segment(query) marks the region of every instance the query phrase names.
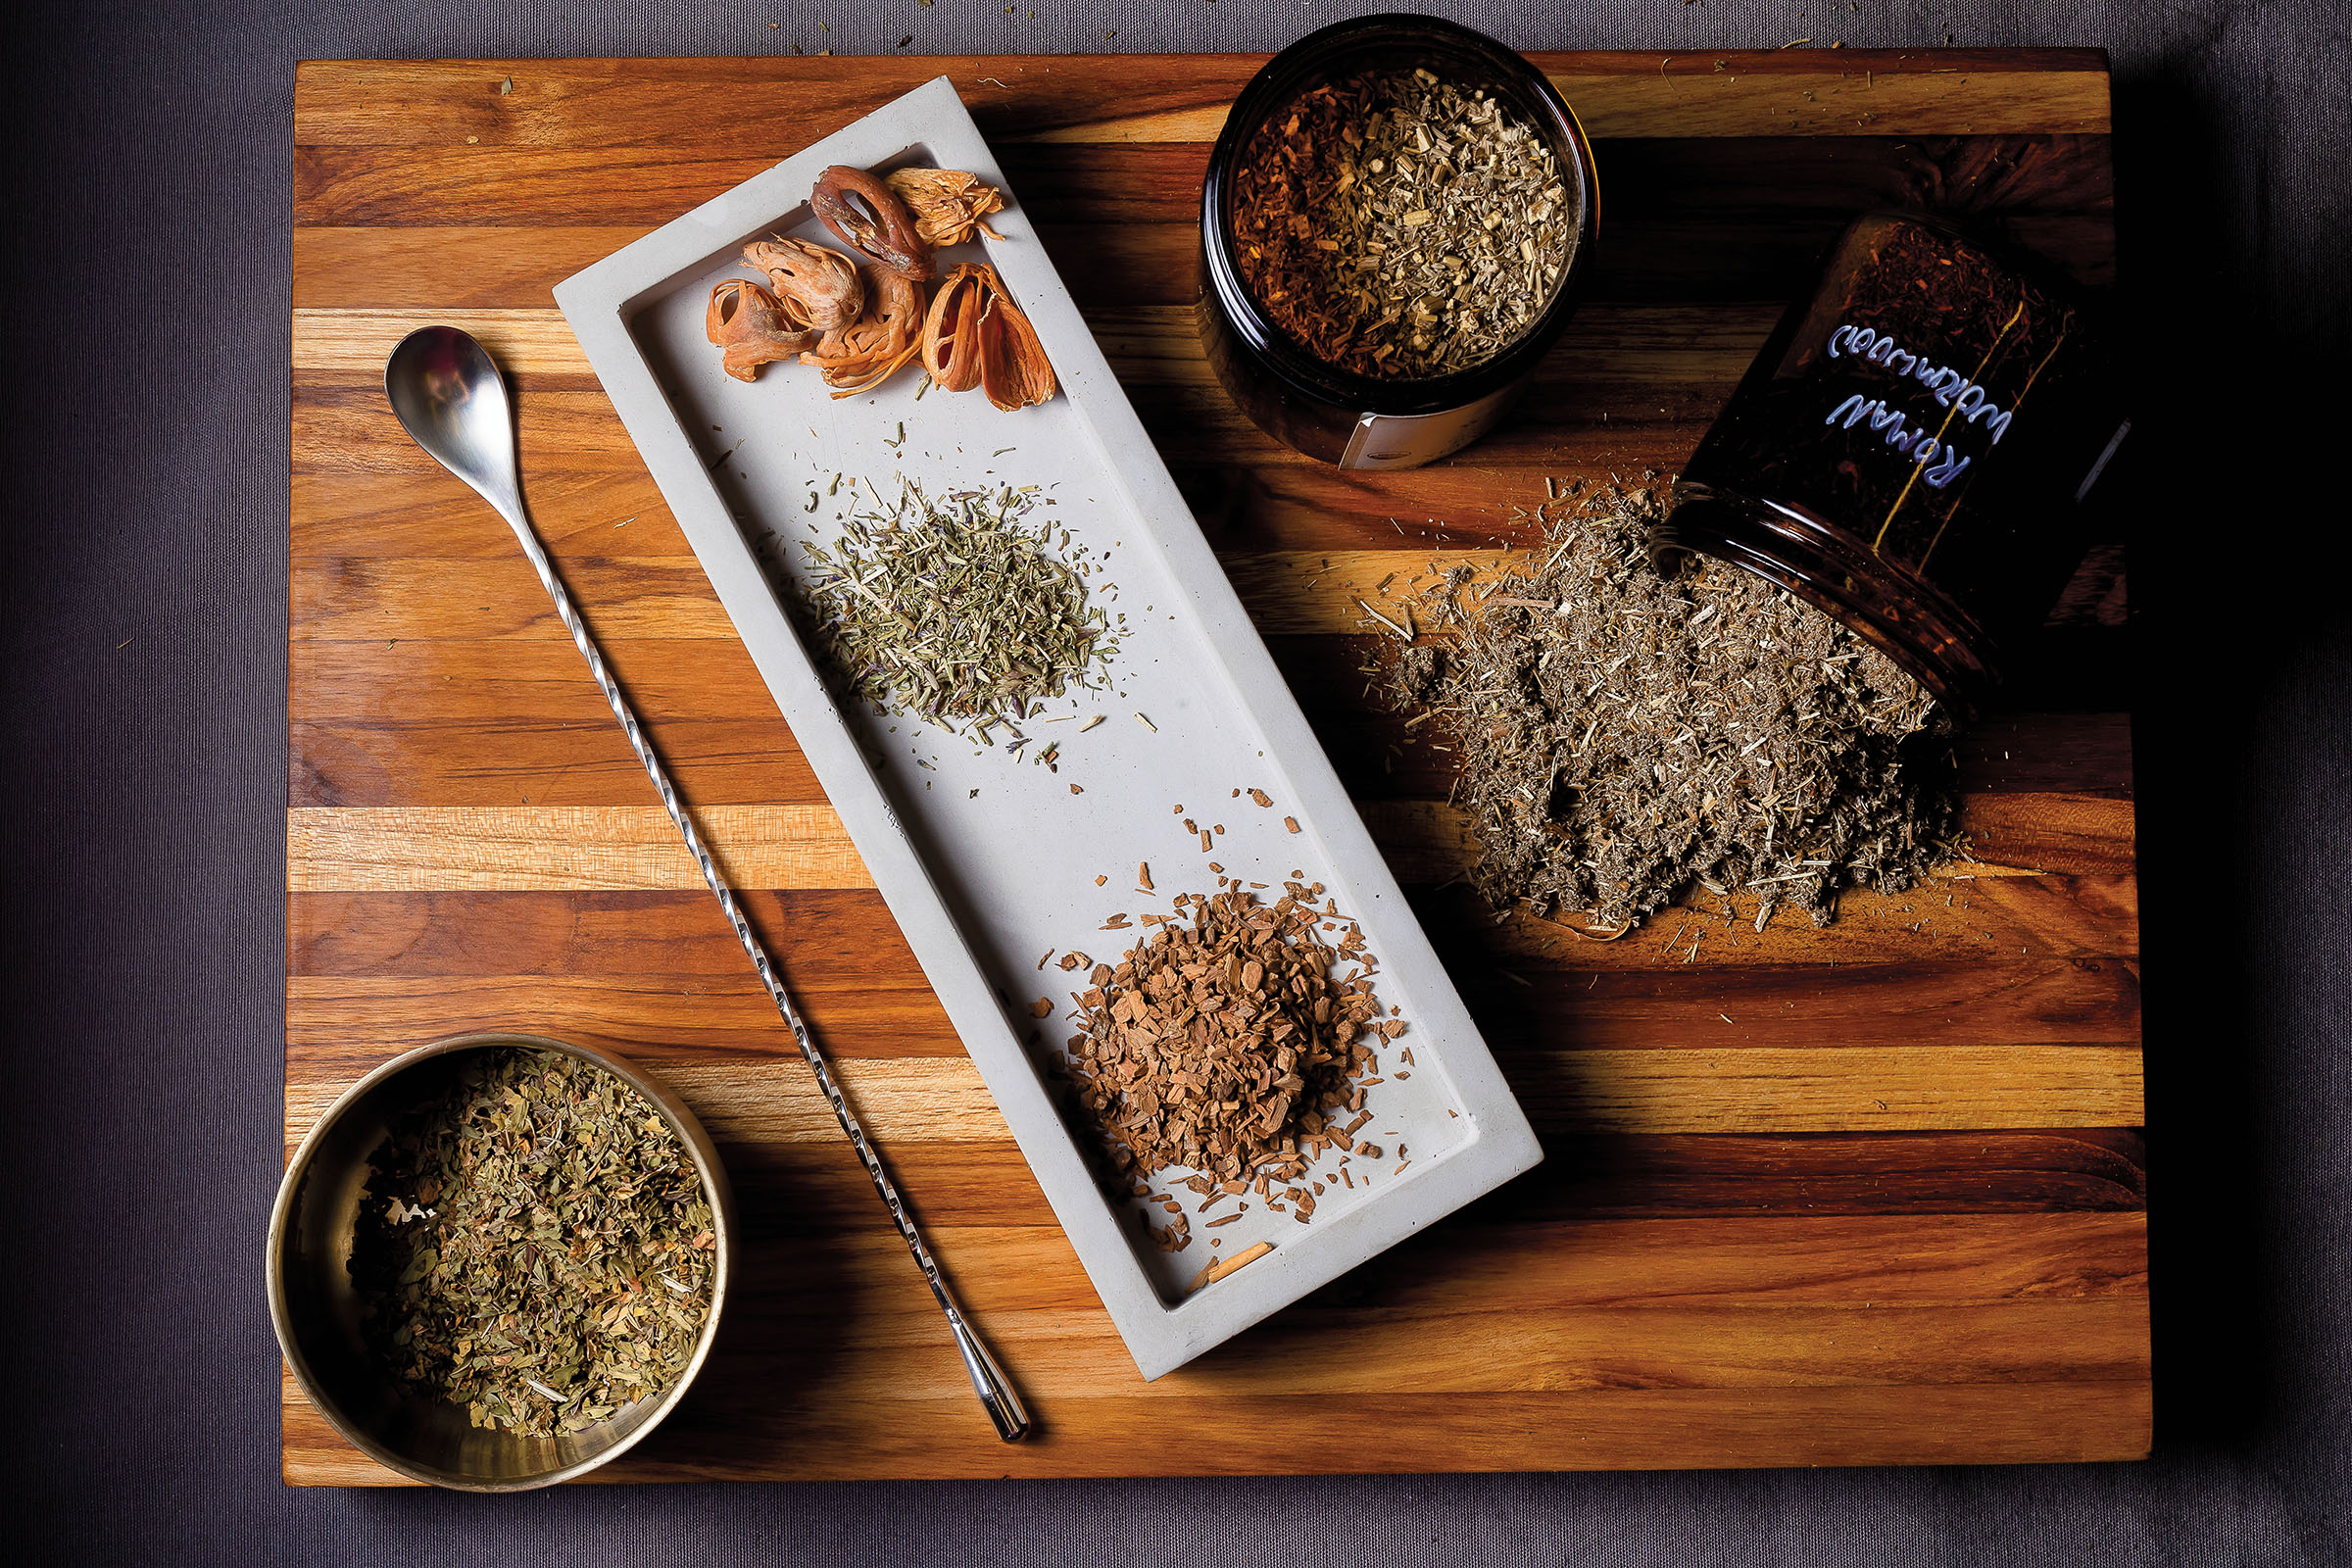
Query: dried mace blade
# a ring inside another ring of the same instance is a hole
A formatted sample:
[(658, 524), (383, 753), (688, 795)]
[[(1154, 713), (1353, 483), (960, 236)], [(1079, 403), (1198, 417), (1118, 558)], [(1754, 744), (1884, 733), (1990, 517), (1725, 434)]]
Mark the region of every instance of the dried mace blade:
[(817, 340), (814, 331), (791, 329), (784, 318), (778, 300), (769, 291), (747, 279), (728, 279), (715, 286), (705, 315), (708, 340), (725, 350), (722, 363), (727, 374), (747, 382), (755, 381), (759, 366), (792, 358), (808, 349)]
[(769, 288), (777, 296), (788, 321), (830, 335), (848, 329), (864, 315), (866, 291), (853, 261), (837, 252), (793, 238), (754, 242), (744, 248), (745, 261), (767, 275)]
[(985, 307), (981, 327), (983, 388), (996, 408), (1008, 412), (1050, 400), (1055, 392), (1056, 379), (1033, 326), (1008, 297), (1000, 293)]
[(961, 264), (950, 272), (924, 324), (922, 351), (926, 370), (946, 389), (958, 392), (979, 384), (998, 408), (1008, 412), (1053, 398), (1056, 379), (1033, 326), (1006, 293), (994, 269), (982, 264)]
[(988, 215), (1004, 210), (1005, 204), (999, 189), (981, 182), (969, 172), (917, 168), (897, 169), (885, 176), (885, 184), (906, 204), (914, 216), (919, 236), (936, 250), (971, 241), (976, 231), (1000, 242), (1004, 237), (989, 227), (984, 220)]
[[(811, 206), (821, 220), (837, 235), (890, 272), (913, 282), (928, 281), (932, 274), (931, 254), (905, 204), (880, 180), (860, 169), (836, 165), (823, 170), (811, 194)], [(862, 201), (866, 211), (858, 210), (858, 201)]]
[(948, 392), (963, 391), (979, 384), (981, 378), (980, 324), (986, 302), (981, 269), (969, 264), (956, 267), (940, 286), (924, 323), (921, 352), (924, 368), (935, 383)]
[(921, 353), (924, 295), (923, 285), (878, 266), (871, 268), (866, 294), (868, 305), (866, 315), (844, 332), (827, 338), (802, 356), (803, 363), (820, 367), (835, 398), (851, 396), (880, 384)]

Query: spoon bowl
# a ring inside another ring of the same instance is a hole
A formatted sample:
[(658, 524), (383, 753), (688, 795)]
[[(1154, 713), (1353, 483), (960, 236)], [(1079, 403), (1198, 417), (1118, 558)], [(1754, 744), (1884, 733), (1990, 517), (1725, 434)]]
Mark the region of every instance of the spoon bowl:
[(491, 504), (511, 524), (520, 528), (519, 488), (513, 408), (504, 378), (495, 361), (472, 335), (456, 327), (435, 324), (413, 331), (396, 346), (385, 367), (385, 391), (398, 419), (417, 444)]

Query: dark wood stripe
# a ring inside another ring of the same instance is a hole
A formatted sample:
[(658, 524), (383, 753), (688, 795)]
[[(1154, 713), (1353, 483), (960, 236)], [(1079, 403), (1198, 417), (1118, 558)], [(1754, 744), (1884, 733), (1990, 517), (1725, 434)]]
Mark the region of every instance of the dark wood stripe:
[[(2066, 1378), (1892, 1388), (1870, 1384), (1743, 1388), (1730, 1400), (1708, 1389), (1661, 1386), (1655, 1370), (1620, 1362), (1564, 1391), (1466, 1398), (1457, 1394), (1386, 1394), (1346, 1402), (1376, 1410), (1383, 1430), (1372, 1438), (1326, 1431), (1334, 1401), (1222, 1392), (1152, 1404), (1149, 1418), (1109, 1400), (1072, 1399), (1038, 1436), (1000, 1454), (985, 1452), (969, 1396), (892, 1399), (882, 1420), (870, 1402), (832, 1407), (787, 1396), (822, 1379), (833, 1343), (818, 1336), (802, 1355), (712, 1364), (697, 1394), (648, 1442), (586, 1479), (597, 1484), (731, 1480), (995, 1479), (1007, 1476), (1255, 1475), (1277, 1461), (1307, 1474), (1417, 1474), (1437, 1466), (1477, 1471), (1871, 1464), (2084, 1462), (2146, 1457), (2152, 1395), (2144, 1380)], [(402, 1485), (351, 1449), (305, 1405), (287, 1414), (288, 1475), (297, 1485)]]
[[(1454, 966), (1469, 1008), (1523, 1099), (1542, 1100), (1545, 1074), (1575, 1069), (1554, 1059), (1557, 1054), (1588, 1050), (1686, 1051), (1721, 1054), (1763, 1049), (1975, 1048), (2018, 1044), (2103, 1046), (2136, 1044), (2138, 990), (2135, 962), (2123, 958), (2040, 959), (2021, 956), (1848, 965), (1819, 979), (1779, 965), (1747, 966), (1731, 959), (1647, 970), (1596, 970), (1585, 975), (1523, 971), (1524, 985), (1489, 985), (1465, 962)], [(306, 975), (288, 1001), (288, 1041), (299, 1054), (378, 1057), (422, 1040), (530, 1018), (541, 1032), (632, 1042), (649, 1061), (678, 1063), (790, 1053), (771, 1004), (740, 964), (735, 972), (433, 975), (404, 971), (386, 979)], [(962, 1046), (912, 965), (895, 976), (878, 970), (870, 986), (810, 986), (805, 1006), (832, 1053), (848, 1060), (962, 1055)], [(1035, 988), (1066, 1008), (1070, 977), (1055, 975)]]
[[(1922, 207), (1968, 217), (2097, 286), (2112, 280), (2112, 164), (2106, 136), (1656, 138), (1604, 141), (1596, 148), (1606, 219), (1583, 287), (1592, 301), (1732, 301), (1783, 298), (1800, 289), (1830, 239), (1855, 213), (1881, 207)], [(549, 283), (764, 169), (792, 149), (753, 157), (580, 148), (514, 153), (487, 164), (474, 148), (298, 148), (298, 304), (546, 305)], [(1041, 216), (1034, 225), (1082, 304), (1188, 304), (1198, 288), (1198, 212), (1206, 150), (1203, 146), (1010, 147), (1003, 161), (1017, 201)], [(391, 274), (377, 286), (348, 258), (380, 252)], [(394, 223), (409, 229), (386, 245), (368, 237)], [(436, 226), (455, 231), (439, 253), (426, 242)]]
[[(1464, 1227), (1507, 1227), (1529, 1222), (1720, 1216), (2130, 1211), (2144, 1209), (2147, 1193), (2143, 1135), (2128, 1128), (1899, 1134), (1550, 1136), (1545, 1162), (1462, 1214)], [(1013, 1144), (896, 1142), (883, 1151), (927, 1223), (975, 1226), (1053, 1224), (1052, 1213)], [(765, 1214), (762, 1228), (791, 1236), (852, 1229), (869, 1219), (874, 1198), (861, 1170), (832, 1150), (733, 1141), (722, 1148), (746, 1212)]]
[[(298, 70), (294, 116), (297, 144), (449, 146), (474, 136), (484, 159), (534, 146), (601, 147), (704, 142), (782, 157), (935, 75), (948, 75), (994, 144), (1074, 136), (1207, 141), (1262, 55), (907, 56), (822, 59), (776, 54), (711, 60), (305, 61)], [(2110, 123), (2105, 58), (2099, 50), (1814, 51), (1535, 51), (1530, 58), (1576, 103), (1592, 134), (1602, 137), (1702, 129), (1711, 136), (1778, 131), (1787, 118), (1842, 137), (1863, 130), (1904, 134), (2018, 129), (2104, 132)]]
[[(463, 805), (634, 804), (644, 799), (639, 783), (606, 765), (630, 757), (569, 643), (543, 629), (526, 641), (466, 637), (301, 638), (289, 648), (289, 676), (302, 743), (292, 751), (294, 806)], [(613, 637), (606, 657), (696, 799), (715, 803), (819, 800), (788, 729), (739, 643), (730, 638), (653, 639)], [(1381, 649), (1374, 640), (1286, 635), (1270, 640), (1278, 662), (1348, 788), (1359, 800), (1444, 798), (1454, 785), (1454, 756), (1366, 696), (1360, 666)], [(1994, 715), (1960, 743), (1960, 782), (1972, 794), (2029, 793), (2128, 796), (2132, 785), (2129, 715), (2028, 712)]]
[[(1447, 956), (1465, 986), (1518, 988), (1502, 971), (1532, 979), (1556, 972), (1570, 988), (1597, 992), (1599, 974), (1710, 973), (1727, 962), (1745, 972), (1776, 963), (1818, 966), (1825, 985), (1836, 962), (1865, 977), (1880, 966), (1919, 958), (1926, 922), (1949, 943), (1973, 936), (1980, 954), (2048, 964), (2133, 957), (2134, 885), (2129, 878), (2001, 877), (1906, 896), (1855, 895), (1838, 925), (1823, 930), (1801, 917), (1776, 919), (1763, 933), (1676, 909), (1618, 942), (1584, 941), (1559, 924), (1519, 915), (1497, 926), (1466, 888), (1414, 896), (1427, 927), (1458, 934)], [(705, 893), (695, 892), (300, 893), (288, 897), (288, 954), (294, 972), (315, 979), (395, 976), (415, 979), (647, 974), (747, 982), (739, 951)], [(745, 891), (744, 904), (793, 988), (800, 989), (919, 989), (920, 974), (877, 892), (829, 890)], [(1110, 956), (1114, 948), (1081, 945), (1091, 956)], [(1049, 964), (1040, 979), (1062, 980), (1064, 973)]]

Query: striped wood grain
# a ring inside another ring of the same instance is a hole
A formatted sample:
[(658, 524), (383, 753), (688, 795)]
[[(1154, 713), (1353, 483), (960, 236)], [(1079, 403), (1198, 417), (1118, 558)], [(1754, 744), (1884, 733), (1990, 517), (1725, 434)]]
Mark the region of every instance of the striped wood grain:
[[(1935, 205), (2035, 248), (2095, 288), (2113, 276), (2107, 74), (2095, 51), (1539, 56), (1596, 137), (1608, 217), (1586, 306), (1513, 422), (1458, 459), (1405, 475), (1339, 475), (1270, 444), (1216, 390), (1192, 341), (1193, 210), (1207, 141), (1255, 60), (1228, 58), (309, 63), (296, 98), (288, 803), (288, 1145), (367, 1066), (430, 1035), (495, 1024), (563, 1033), (642, 1055), (697, 1105), (728, 1152), (751, 1240), (714, 1362), (679, 1414), (601, 1480), (2064, 1461), (2143, 1453), (2150, 1423), (2136, 896), (2119, 552), (2090, 564), (2018, 697), (1959, 748), (1974, 860), (1909, 893), (1850, 895), (1834, 927), (1676, 911), (1612, 944), (1518, 913), (1494, 920), (1456, 879), (1470, 854), (1444, 761), (1362, 700), (1362, 666), (1386, 635), (1363, 615), (1463, 561), (1490, 571), (1538, 537), (1526, 514), (1553, 485), (1673, 471), (1844, 218), (1873, 205)], [(1002, 1122), (548, 296), (553, 281), (943, 71), (963, 93), (1547, 1144), (1544, 1166), (1156, 1385), (1137, 1381)], [(1038, 1442), (1004, 1449), (981, 1430), (938, 1321), (629, 757), (502, 526), (402, 437), (380, 402), (382, 354), (409, 327), (437, 319), (474, 329), (516, 374), (525, 482), (541, 531), (953, 1272), (1043, 1418)], [(287, 1384), (287, 1479), (371, 1486), (391, 1479), (338, 1441)]]

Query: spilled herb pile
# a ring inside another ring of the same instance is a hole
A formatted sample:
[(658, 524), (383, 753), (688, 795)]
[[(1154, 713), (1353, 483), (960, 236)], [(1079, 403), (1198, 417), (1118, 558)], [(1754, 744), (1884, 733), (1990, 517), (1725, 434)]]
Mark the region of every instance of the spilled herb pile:
[(1391, 705), (1435, 712), (1461, 760), (1455, 792), (1483, 854), (1469, 878), (1496, 908), (1520, 904), (1620, 929), (1696, 886), (1726, 902), (1755, 898), (1757, 929), (1780, 907), (1801, 908), (1826, 925), (1844, 887), (1898, 891), (1962, 851), (1949, 721), (1906, 671), (1834, 619), (1746, 572), (1701, 558), (1670, 581), (1649, 564), (1644, 534), (1660, 504), (1653, 495), (1609, 492), (1581, 516), (1557, 521), (1530, 568), (1461, 595), (1462, 568), (1422, 611), (1422, 622), (1459, 630), (1447, 646), (1411, 646), (1387, 674)]
[[(1117, 963), (1093, 965), (1068, 1047), (1080, 1106), (1119, 1186), (1159, 1201), (1172, 1220), (1150, 1231), (1162, 1250), (1181, 1252), (1191, 1242), (1190, 1221), (1171, 1195), (1152, 1191), (1151, 1179), (1179, 1168), (1203, 1212), (1251, 1191), (1269, 1207), (1307, 1223), (1325, 1184), (1309, 1176), (1309, 1166), (1328, 1153), (1382, 1158), (1385, 1151), (1351, 1142), (1371, 1113), (1362, 1109), (1367, 1084), (1379, 1081), (1376, 1048), (1405, 1033), (1402, 1021), (1382, 1016), (1360, 929), (1340, 917), (1321, 884), (1292, 881), (1271, 906), (1245, 888), (1176, 897), (1177, 918), (1147, 917), (1159, 927)], [(1359, 968), (1344, 979), (1336, 967), (1350, 960)], [(1237, 1219), (1245, 1203), (1208, 1225)], [(1337, 944), (1324, 941), (1327, 926), (1339, 928)], [(1329, 1179), (1356, 1185), (1344, 1168)]]
[(1252, 293), (1283, 329), (1325, 363), (1363, 374), (1403, 379), (1462, 370), (1494, 357), (1536, 322), (1566, 268), (1578, 221), (1545, 137), (1483, 90), (1467, 91), (1418, 69), (1367, 73), (1312, 89), (1261, 125), (1236, 165), (1233, 221), (1237, 265)]
[(627, 1083), (595, 1065), (556, 1053), (500, 1050), (467, 1058), (447, 1095), (411, 1110), (377, 1152), (361, 1206), (349, 1267), (360, 1298), (363, 1339), (398, 1381), (467, 1408), (472, 1425), (539, 1436), (580, 1431), (673, 1384), (691, 1358), (708, 1313), (716, 1235), (693, 1159), (668, 1125)]
[[(1120, 639), (1102, 608), (1090, 603), (1083, 547), (1072, 557), (1070, 533), (1045, 520), (1029, 521), (1035, 488), (956, 491), (936, 501), (907, 483), (894, 505), (876, 501), (846, 518), (835, 543), (801, 542), (808, 564), (795, 590), (821, 661), (849, 694), (884, 711), (900, 710), (988, 745), (999, 727), (1016, 726), (1053, 698), (1106, 685)], [(1031, 759), (1051, 762), (1054, 748), (1049, 745)]]

